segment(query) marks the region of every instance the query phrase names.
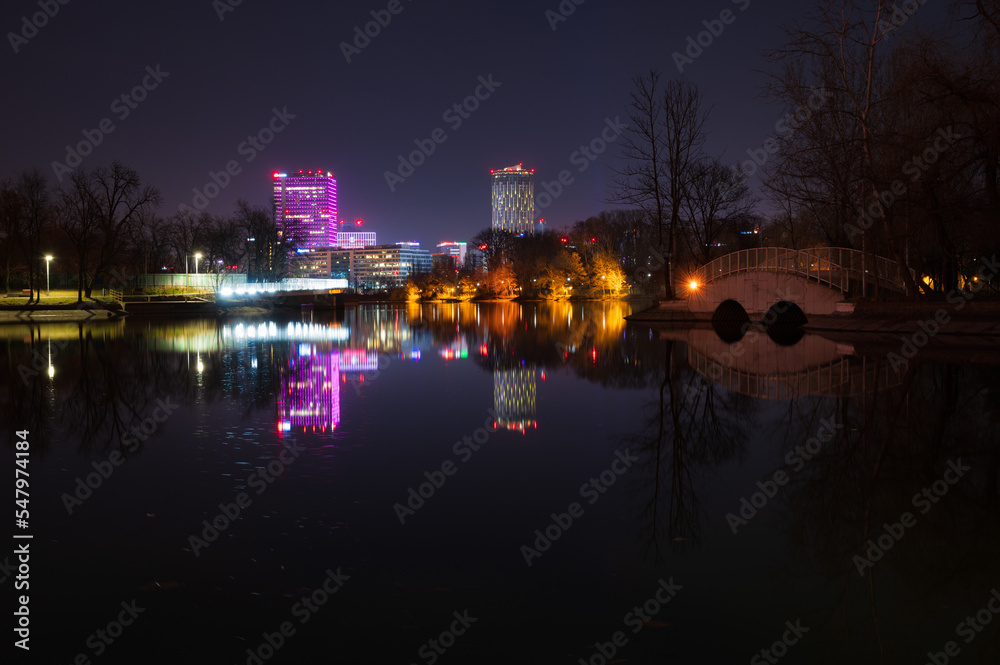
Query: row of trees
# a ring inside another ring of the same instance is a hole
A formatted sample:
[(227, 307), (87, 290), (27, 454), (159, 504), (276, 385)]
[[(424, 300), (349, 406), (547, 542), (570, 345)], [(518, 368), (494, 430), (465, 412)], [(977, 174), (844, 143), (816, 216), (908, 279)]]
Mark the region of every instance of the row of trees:
[(843, 246), (890, 258), (911, 269), (903, 271), (910, 295), (929, 290), (945, 291), (962, 286), (978, 260), (1000, 248), (1000, 94), (1000, 0), (953, 0), (947, 20), (929, 29), (914, 17), (923, 4), (884, 0), (835, 0), (821, 3), (801, 26), (786, 30), (787, 44), (769, 55), (775, 66), (765, 93), (787, 111), (776, 123), (773, 137), (739, 155), (740, 164), (730, 165), (704, 151), (709, 115), (697, 87), (683, 78), (664, 82), (657, 71), (636, 77), (628, 110), (629, 118), (612, 191), (613, 201), (643, 209), (651, 223), (656, 252), (665, 258), (664, 287), (671, 297), (685, 265), (709, 262), (720, 249), (722, 236), (739, 227), (760, 226), (747, 178), (759, 175), (769, 207), (776, 212), (766, 232), (771, 243), (788, 247)]
[(948, 20), (934, 24), (917, 20), (922, 5), (880, 1), (842, 0), (820, 5), (807, 28), (788, 30), (786, 47), (771, 55), (781, 68), (774, 73), (767, 94), (791, 108), (801, 108), (814, 90), (822, 90), (827, 101), (793, 132), (777, 137), (775, 160), (767, 165), (765, 183), (768, 196), (786, 212), (781, 221), (788, 240), (845, 245), (891, 258), (915, 271), (917, 280), (904, 271), (910, 293), (931, 289), (942, 291), (961, 286), (976, 260), (1000, 248), (1000, 234), (996, 222), (1000, 207), (1000, 6), (998, 0), (953, 0)]
[(289, 250), (294, 239), (280, 233), (269, 209), (240, 200), (233, 215), (223, 216), (180, 212), (166, 219), (156, 214), (162, 199), (157, 189), (144, 183), (135, 169), (116, 161), (109, 167), (82, 168), (75, 171), (64, 188), (54, 188), (44, 173), (32, 168), (0, 183), (0, 259), (3, 265), (5, 290), (9, 292), (12, 278), (22, 277), (31, 291), (29, 303), (39, 299), (44, 282), (43, 253), (57, 255), (60, 265), (77, 273), (78, 300), (91, 299), (95, 284), (121, 283), (121, 275), (156, 272), (166, 267), (191, 265), (196, 253), (202, 256), (206, 272), (219, 272), (238, 264), (251, 281), (273, 281), (287, 275)]

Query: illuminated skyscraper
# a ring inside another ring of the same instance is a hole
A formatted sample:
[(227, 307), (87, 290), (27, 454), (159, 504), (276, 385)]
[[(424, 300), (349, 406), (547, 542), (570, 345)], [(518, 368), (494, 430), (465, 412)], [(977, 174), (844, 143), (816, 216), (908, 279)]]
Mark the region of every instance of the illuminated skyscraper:
[(284, 235), (292, 238), (296, 250), (307, 250), (334, 247), (337, 243), (337, 187), (336, 180), (329, 171), (300, 171), (296, 174), (273, 173), (275, 217), (278, 227)]
[(492, 229), (503, 230), (518, 233), (534, 234), (534, 217), (535, 213), (533, 179), (535, 169), (524, 169), (522, 164), (500, 170), (492, 170), (493, 181), (492, 188)]

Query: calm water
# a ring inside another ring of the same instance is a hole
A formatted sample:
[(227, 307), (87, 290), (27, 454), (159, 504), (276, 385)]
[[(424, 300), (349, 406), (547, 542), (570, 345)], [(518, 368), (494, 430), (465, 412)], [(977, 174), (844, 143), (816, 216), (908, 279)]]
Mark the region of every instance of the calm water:
[[(773, 339), (753, 332), (734, 348), (706, 329), (661, 334), (623, 321), (632, 306), (624, 303), (364, 306), (339, 317), (321, 314), (248, 320), (127, 320), (109, 325), (0, 326), (5, 477), (13, 477), (15, 430), (30, 430), (30, 521), (31, 545), (31, 663), (98, 663), (494, 663), (925, 663), (952, 642), (952, 663), (1000, 662), (1000, 600), (990, 600), (1000, 583), (1000, 384), (997, 346), (929, 347), (905, 366), (887, 361), (899, 340)], [(9, 555), (0, 573), (5, 599), (15, 595)], [(5, 633), (11, 636), (13, 599), (5, 603)]]

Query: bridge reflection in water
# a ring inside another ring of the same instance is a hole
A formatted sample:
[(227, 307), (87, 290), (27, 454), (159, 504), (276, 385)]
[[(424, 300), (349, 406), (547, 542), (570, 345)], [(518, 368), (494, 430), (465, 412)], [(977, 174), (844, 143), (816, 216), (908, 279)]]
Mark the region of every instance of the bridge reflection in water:
[(790, 346), (760, 330), (751, 329), (743, 339), (733, 344), (727, 343), (710, 327), (700, 326), (682, 330), (662, 330), (660, 338), (686, 343), (690, 366), (709, 381), (736, 393), (762, 399), (786, 399), (804, 396), (858, 396), (900, 385), (903, 377), (883, 358), (855, 357), (853, 346), (837, 343), (814, 334), (808, 334)]

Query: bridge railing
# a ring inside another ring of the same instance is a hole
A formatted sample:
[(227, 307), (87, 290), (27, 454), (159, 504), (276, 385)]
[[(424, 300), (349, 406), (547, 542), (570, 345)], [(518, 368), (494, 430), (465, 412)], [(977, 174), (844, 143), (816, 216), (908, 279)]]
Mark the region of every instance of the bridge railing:
[(873, 264), (871, 257), (865, 258), (860, 251), (847, 248), (818, 248), (799, 250), (770, 247), (743, 250), (720, 257), (701, 267), (696, 273), (703, 284), (737, 272), (764, 271), (792, 273), (827, 284), (845, 293), (850, 290), (851, 283), (859, 283), (864, 275), (866, 282), (875, 283), (876, 279), (884, 287), (903, 291), (903, 280), (900, 265), (882, 257), (876, 257)]
[(728, 390), (752, 397), (767, 399), (786, 399), (810, 395), (839, 396), (853, 396), (869, 394), (873, 391), (883, 391), (901, 384), (904, 377), (885, 362), (870, 362), (863, 357), (860, 362), (844, 358), (816, 367), (787, 374), (760, 374), (724, 365), (689, 347), (688, 352), (688, 362), (692, 368), (707, 379)]

